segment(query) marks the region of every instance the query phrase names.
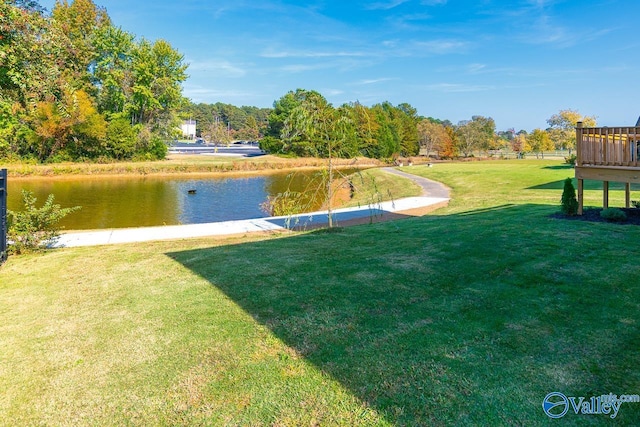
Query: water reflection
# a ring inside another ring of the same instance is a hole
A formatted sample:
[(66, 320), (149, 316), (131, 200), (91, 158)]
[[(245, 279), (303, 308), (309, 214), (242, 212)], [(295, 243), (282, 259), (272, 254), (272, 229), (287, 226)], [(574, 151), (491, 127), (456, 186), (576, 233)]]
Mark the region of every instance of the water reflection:
[[(309, 192), (309, 181), (317, 181), (318, 172), (306, 171), (293, 174), (284, 173), (261, 176), (230, 178), (204, 178), (200, 179), (173, 177), (116, 177), (82, 178), (9, 180), (8, 197), (8, 209), (22, 210), (21, 189), (33, 191), (38, 199), (38, 207), (44, 202), (49, 194), (54, 194), (56, 203), (64, 207), (83, 206), (80, 210), (63, 219), (62, 226), (70, 230), (112, 228), (201, 223), (263, 217), (268, 216), (260, 207), (269, 197), (286, 191)], [(309, 209), (315, 209), (320, 207), (318, 202)], [(191, 195), (188, 190), (196, 190)]]
[[(265, 187), (266, 177), (252, 177), (250, 178), (218, 179), (179, 181), (173, 181), (172, 185), (175, 189), (179, 211), (177, 219), (179, 223), (202, 223), (223, 221), (233, 219), (246, 219), (262, 217), (266, 214), (261, 210), (260, 205), (266, 198)], [(193, 194), (189, 194), (190, 189), (196, 192)]]

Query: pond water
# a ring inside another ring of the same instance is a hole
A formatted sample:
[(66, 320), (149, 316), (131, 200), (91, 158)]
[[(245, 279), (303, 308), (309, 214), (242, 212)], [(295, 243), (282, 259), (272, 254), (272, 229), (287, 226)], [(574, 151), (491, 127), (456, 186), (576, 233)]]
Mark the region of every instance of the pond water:
[[(14, 179), (8, 181), (8, 210), (23, 210), (21, 189), (32, 191), (38, 199), (37, 206), (42, 206), (49, 194), (54, 194), (55, 203), (63, 207), (82, 206), (81, 210), (72, 213), (60, 222), (66, 230), (116, 228), (200, 223), (256, 218), (269, 216), (260, 206), (270, 197), (286, 191), (305, 192), (310, 186), (309, 182), (318, 180), (318, 172), (304, 172), (271, 174), (266, 176), (199, 178), (169, 177), (106, 177)], [(311, 210), (320, 208), (321, 200), (310, 206)]]

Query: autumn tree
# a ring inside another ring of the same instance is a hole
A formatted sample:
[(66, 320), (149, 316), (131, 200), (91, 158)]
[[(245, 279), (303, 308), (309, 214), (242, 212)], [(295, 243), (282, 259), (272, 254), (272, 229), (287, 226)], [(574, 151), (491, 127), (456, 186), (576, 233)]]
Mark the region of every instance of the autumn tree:
[(60, 154), (65, 154), (65, 159), (84, 156), (95, 157), (100, 154), (99, 141), (106, 136), (106, 123), (102, 117), (95, 108), (89, 95), (82, 90), (75, 90), (65, 89), (60, 102), (48, 101), (43, 101), (37, 104), (34, 115), (31, 120), (35, 134), (30, 138), (33, 144), (34, 152), (41, 161)]
[(460, 154), (459, 144), (459, 140), (458, 135), (454, 126), (450, 125), (451, 126), (445, 126), (445, 131), (447, 136), (444, 141), (441, 153), (441, 157), (450, 159), (457, 158)]
[(583, 122), (584, 127), (596, 127), (596, 116), (583, 116), (577, 111), (568, 109), (562, 110), (558, 113), (551, 116), (547, 121), (549, 127), (549, 135), (555, 145), (558, 149), (568, 149), (570, 155), (572, 149), (575, 149), (576, 139), (575, 129), (578, 122)]
[(527, 151), (527, 147), (528, 147), (527, 143), (526, 138), (527, 133), (524, 131), (520, 131), (514, 135), (510, 142), (511, 150), (516, 153), (520, 156)]
[(459, 139), (459, 148), (466, 158), (476, 150), (490, 150), (495, 140), (495, 123), (493, 119), (480, 116), (473, 116), (471, 121), (460, 121), (457, 126), (457, 132)]
[(536, 153), (536, 159), (540, 154), (544, 159), (544, 151), (552, 150), (554, 147), (553, 141), (551, 139), (548, 132), (544, 130), (539, 129), (535, 129), (531, 134), (527, 135), (526, 140), (526, 151), (530, 151)]
[(448, 137), (445, 127), (443, 125), (428, 119), (422, 119), (417, 125), (417, 129), (419, 137), (419, 141), (420, 147), (427, 156), (433, 152), (441, 152)]

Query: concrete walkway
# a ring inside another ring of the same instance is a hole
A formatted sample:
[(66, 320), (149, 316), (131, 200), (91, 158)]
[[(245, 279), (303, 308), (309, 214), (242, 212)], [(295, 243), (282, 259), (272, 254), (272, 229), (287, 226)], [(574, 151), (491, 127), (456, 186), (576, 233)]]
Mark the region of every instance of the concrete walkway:
[[(448, 200), (450, 197), (450, 189), (441, 183), (405, 172), (401, 170), (390, 167), (383, 168), (384, 171), (390, 173), (412, 180), (422, 188), (424, 196), (443, 198)], [(411, 167), (408, 167), (409, 170)]]
[[(147, 241), (244, 234), (255, 232), (265, 232), (284, 231), (294, 228), (299, 229), (323, 227), (328, 224), (327, 210), (291, 216), (286, 216), (197, 224), (117, 229), (64, 233), (50, 246), (55, 247), (73, 247), (127, 243)], [(381, 218), (390, 214), (401, 215), (405, 212), (419, 211), (430, 207), (434, 208), (446, 204), (449, 200), (449, 191), (443, 184), (390, 168), (383, 168), (388, 172), (412, 179), (423, 188), (423, 195), (419, 197), (412, 197), (386, 202), (382, 202), (372, 206), (336, 209), (331, 212), (335, 224), (365, 222), (369, 219)]]

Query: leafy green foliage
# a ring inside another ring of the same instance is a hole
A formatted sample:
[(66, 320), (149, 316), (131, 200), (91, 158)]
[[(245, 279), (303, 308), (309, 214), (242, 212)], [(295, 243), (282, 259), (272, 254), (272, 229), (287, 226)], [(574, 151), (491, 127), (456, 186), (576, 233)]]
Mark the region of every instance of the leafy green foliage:
[(111, 121), (107, 128), (106, 135), (106, 145), (105, 150), (113, 157), (117, 159), (126, 159), (132, 157), (136, 150), (137, 133), (134, 128), (127, 119), (121, 118)]
[(132, 125), (139, 125), (159, 137), (168, 138), (177, 124), (177, 112), (183, 101), (181, 84), (186, 78), (183, 56), (163, 40), (152, 42), (143, 39), (136, 43), (134, 36), (113, 26), (106, 10), (95, 5), (92, 0), (57, 1), (50, 16), (45, 15), (36, 2), (1, 2), (0, 7), (0, 119), (0, 158), (15, 155), (40, 161), (97, 159), (112, 156), (119, 159), (141, 156), (145, 158), (161, 158), (167, 150), (154, 140), (149, 144), (136, 144), (135, 150), (121, 138), (126, 131), (120, 123), (116, 124), (107, 138), (107, 129), (113, 120), (126, 119)]
[(281, 140), (283, 144), (277, 144), (271, 140), (263, 147), (273, 153), (293, 153), (299, 156), (337, 157), (348, 158), (363, 156), (374, 158), (392, 158), (399, 155), (416, 155), (419, 150), (418, 117), (415, 109), (406, 103), (394, 106), (387, 102), (369, 108), (357, 103), (345, 104), (337, 108), (333, 107), (321, 94), (315, 91), (298, 89), (288, 93), (274, 103), (274, 108), (268, 119), (269, 125), (266, 132), (267, 136)]
[(569, 164), (570, 165), (575, 166), (576, 160), (577, 160), (577, 156), (574, 154), (564, 158), (565, 164)]
[(625, 221), (627, 217), (625, 212), (618, 208), (605, 208), (600, 213), (601, 218), (605, 219), (612, 222), (620, 222)]
[(53, 194), (49, 195), (45, 203), (40, 208), (36, 207), (37, 198), (30, 192), (23, 189), (22, 194), (24, 207), (24, 211), (8, 211), (8, 230), (7, 237), (11, 244), (9, 248), (10, 253), (18, 254), (42, 250), (44, 244), (56, 238), (59, 234), (58, 222), (67, 215), (79, 209), (79, 206), (68, 208), (63, 208), (59, 205), (54, 203), (54, 198)]
[(283, 151), (284, 145), (283, 141), (279, 139), (272, 136), (266, 136), (260, 140), (259, 145), (261, 149), (267, 152), (274, 153), (280, 153)]
[(578, 209), (578, 202), (576, 196), (576, 192), (571, 178), (566, 178), (564, 182), (564, 187), (561, 199), (561, 209), (564, 214), (572, 216), (576, 214)]
[(474, 150), (488, 150), (493, 148), (495, 129), (495, 123), (493, 119), (480, 116), (473, 116), (470, 121), (460, 121), (456, 129), (459, 143), (459, 150), (463, 153), (465, 157), (471, 157)]

